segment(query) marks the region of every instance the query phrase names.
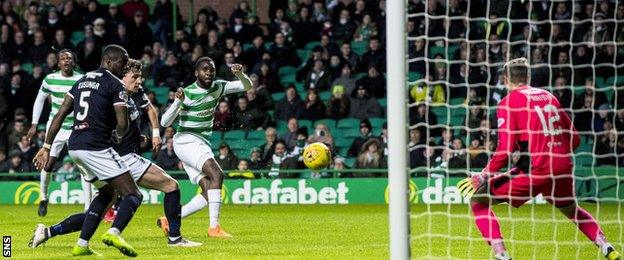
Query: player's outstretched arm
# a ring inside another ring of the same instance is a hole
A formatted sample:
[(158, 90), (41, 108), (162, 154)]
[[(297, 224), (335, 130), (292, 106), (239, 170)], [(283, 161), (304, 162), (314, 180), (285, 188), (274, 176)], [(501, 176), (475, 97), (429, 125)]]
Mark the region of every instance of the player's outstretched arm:
[(150, 103), (149, 103), (147, 107), (146, 106), (148, 116), (152, 129), (152, 147), (154, 152), (159, 151), (162, 144), (162, 141), (160, 135), (160, 128), (159, 130), (160, 125), (158, 115), (158, 109)]
[(49, 96), (51, 94), (43, 90), (43, 85), (42, 87), (38, 92), (36, 99), (33, 105), (33, 110), (32, 121), (31, 126), (27, 134), (27, 137), (29, 141), (33, 138), (32, 137), (36, 134), (36, 128), (40, 118), (45, 102), (45, 101)]
[(73, 109), (73, 98), (71, 94), (67, 94), (57, 113), (53, 118), (49, 129), (46, 136), (43, 147), (38, 152), (33, 160), (33, 162), (38, 170), (42, 169), (46, 165), (49, 155), (49, 151), (52, 143), (59, 131), (61, 127), (62, 123), (67, 116)]
[(242, 70), (243, 70), (243, 66), (240, 64), (234, 64), (231, 68), (232, 73), (239, 79), (243, 86), (245, 91), (246, 91), (252, 88), (252, 83), (250, 79)]
[(162, 116), (161, 121), (161, 125), (164, 127), (168, 127), (173, 124), (174, 121), (178, 115), (180, 111), (180, 108), (184, 100), (184, 94), (182, 89), (180, 88), (175, 94), (175, 99), (171, 106), (168, 108)]

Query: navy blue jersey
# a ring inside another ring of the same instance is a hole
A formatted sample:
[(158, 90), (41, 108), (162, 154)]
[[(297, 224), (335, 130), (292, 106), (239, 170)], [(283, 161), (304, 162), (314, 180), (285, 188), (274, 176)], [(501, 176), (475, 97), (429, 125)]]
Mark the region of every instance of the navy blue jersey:
[(101, 69), (87, 73), (75, 83), (68, 93), (73, 99), (74, 123), (72, 133), (68, 141), (68, 150), (101, 150), (112, 147), (111, 135), (117, 124), (114, 106), (122, 105), (126, 107), (128, 98), (125, 91), (123, 82), (106, 69)]
[(140, 148), (140, 143), (141, 139), (140, 134), (140, 109), (147, 107), (150, 103), (148, 98), (141, 87), (138, 92), (130, 96), (127, 103), (128, 105), (129, 124), (128, 131), (119, 143), (113, 147), (121, 157), (122, 156), (132, 153), (138, 153)]

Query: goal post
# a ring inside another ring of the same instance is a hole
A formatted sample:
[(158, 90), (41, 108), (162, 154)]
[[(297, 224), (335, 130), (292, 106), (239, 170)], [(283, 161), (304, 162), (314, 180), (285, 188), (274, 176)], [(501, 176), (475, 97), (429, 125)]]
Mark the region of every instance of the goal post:
[(407, 140), (407, 114), (406, 109), (407, 105), (406, 40), (405, 26), (406, 20), (406, 1), (386, 1), (387, 9), (386, 25), (387, 31), (386, 39), (387, 45), (387, 92), (388, 108), (387, 112), (388, 124), (388, 148), (390, 152), (388, 160), (389, 216), (390, 259), (409, 259), (411, 255), (410, 244), (410, 214), (408, 200), (408, 157), (406, 144)]

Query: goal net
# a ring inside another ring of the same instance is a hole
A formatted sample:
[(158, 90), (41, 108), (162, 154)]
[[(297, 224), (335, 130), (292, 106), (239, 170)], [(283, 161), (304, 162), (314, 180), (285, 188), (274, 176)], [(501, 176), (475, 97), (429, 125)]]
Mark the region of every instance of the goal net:
[[(530, 65), (530, 85), (550, 91), (556, 96), (581, 135), (581, 145), (573, 152), (576, 201), (598, 220), (606, 236), (618, 250), (622, 249), (624, 227), (621, 207), (624, 191), (621, 186), (624, 174), (620, 167), (624, 162), (624, 4), (620, 1), (570, 1), (410, 0), (407, 4), (406, 30), (408, 64), (410, 161), (411, 185), (416, 187), (417, 195), (411, 202), (411, 248), (413, 258), (429, 258), (488, 259), (494, 254), (476, 227), (468, 199), (460, 196), (455, 184), (472, 172), (480, 172), (497, 147), (497, 103), (508, 93), (499, 72), (507, 60), (526, 57)], [(600, 259), (604, 257), (576, 226), (541, 196), (537, 196), (518, 209), (506, 204), (492, 206), (498, 218), (507, 250), (516, 259)], [(510, 164), (528, 154), (514, 153), (510, 158)]]

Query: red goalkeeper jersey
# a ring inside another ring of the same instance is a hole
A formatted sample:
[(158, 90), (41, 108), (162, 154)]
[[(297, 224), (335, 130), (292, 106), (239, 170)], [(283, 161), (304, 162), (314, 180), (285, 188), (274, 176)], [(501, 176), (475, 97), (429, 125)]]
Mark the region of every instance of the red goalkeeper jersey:
[(579, 144), (579, 136), (571, 122), (569, 116), (565, 113), (556, 97), (549, 92), (544, 90), (524, 85), (510, 92), (499, 104), (497, 109), (498, 141), (497, 150), (483, 171), (487, 173), (495, 173), (510, 164), (512, 152), (519, 151), (521, 155), (515, 166), (533, 175), (540, 175), (570, 173), (573, 165), (571, 157), (574, 150)]

